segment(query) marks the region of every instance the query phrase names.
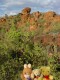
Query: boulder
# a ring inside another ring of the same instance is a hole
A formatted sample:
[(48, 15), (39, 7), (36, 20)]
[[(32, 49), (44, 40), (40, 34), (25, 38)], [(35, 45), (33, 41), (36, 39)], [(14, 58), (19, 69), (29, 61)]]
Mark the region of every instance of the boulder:
[(22, 14), (30, 14), (31, 10), (31, 8), (27, 7), (22, 10)]
[(53, 19), (56, 15), (56, 13), (51, 11), (47, 12), (44, 14), (44, 19), (49, 20), (53, 20)]
[(37, 12), (33, 12), (32, 14), (35, 19), (38, 20), (38, 19), (41, 15), (41, 14), (38, 10)]

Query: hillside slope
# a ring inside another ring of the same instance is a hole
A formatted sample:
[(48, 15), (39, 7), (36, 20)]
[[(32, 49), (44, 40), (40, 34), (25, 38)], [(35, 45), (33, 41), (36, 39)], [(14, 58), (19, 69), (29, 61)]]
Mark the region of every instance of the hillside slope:
[(59, 49), (60, 47), (60, 15), (56, 14), (56, 13), (51, 11), (43, 13), (38, 11), (37, 12), (29, 13), (31, 12), (31, 8), (28, 7), (24, 8), (21, 12), (21, 13), (16, 14), (18, 15), (12, 16), (5, 15), (5, 17), (1, 18), (0, 21), (0, 30), (5, 29), (6, 31), (10, 31), (8, 30), (12, 27), (10, 26), (15, 26), (17, 30), (18, 29), (22, 28), (27, 29), (25, 31), (29, 32), (34, 31), (36, 34), (33, 40), (35, 41), (39, 41), (45, 46), (50, 45), (50, 47), (56, 45)]

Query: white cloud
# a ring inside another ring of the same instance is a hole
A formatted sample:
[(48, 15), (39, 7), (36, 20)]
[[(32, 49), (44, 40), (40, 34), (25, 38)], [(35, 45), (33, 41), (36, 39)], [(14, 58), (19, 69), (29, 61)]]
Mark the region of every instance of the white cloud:
[(52, 0), (28, 0), (33, 3), (36, 3), (40, 4), (45, 5), (49, 4)]
[(44, 0), (44, 2), (43, 0), (41, 4), (45, 6), (49, 5), (52, 1), (53, 0)]
[(4, 4), (0, 5), (2, 7), (7, 8), (12, 6), (16, 6), (23, 5), (25, 3), (19, 0), (18, 1), (16, 0), (6, 0)]
[(7, 5), (9, 7), (10, 6), (19, 5), (23, 5), (25, 3), (23, 2), (19, 2), (15, 1), (14, 3), (13, 1), (11, 2), (9, 4), (9, 2), (4, 5)]
[(18, 13), (14, 12), (11, 12), (7, 15), (16, 15)]

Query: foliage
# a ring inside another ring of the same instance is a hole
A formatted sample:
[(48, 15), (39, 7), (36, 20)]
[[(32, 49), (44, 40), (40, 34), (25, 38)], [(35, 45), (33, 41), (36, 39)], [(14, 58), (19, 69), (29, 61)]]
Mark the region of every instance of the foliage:
[[(0, 44), (0, 80), (21, 80), (20, 78), (20, 74), (23, 68), (24, 63), (30, 63), (32, 64), (32, 68), (40, 68), (40, 66), (45, 65), (49, 65), (51, 68), (51, 72), (54, 76), (54, 78), (55, 80), (59, 80), (60, 78), (60, 74), (59, 70), (56, 69), (60, 67), (60, 64), (58, 64), (58, 59), (59, 57), (57, 53), (57, 55), (55, 54), (51, 57), (48, 56), (47, 52), (40, 43), (34, 42), (32, 40), (36, 34), (34, 33), (36, 32), (29, 32), (27, 27), (26, 29), (24, 28), (20, 28), (19, 30), (15, 28), (14, 24), (12, 24), (12, 26), (9, 31), (4, 33), (4, 35), (0, 36), (4, 38), (2, 39), (1, 37)], [(1, 34), (5, 31), (1, 30)]]
[(51, 32), (56, 32), (54, 33), (60, 32), (60, 22), (52, 22), (51, 24), (52, 28)]

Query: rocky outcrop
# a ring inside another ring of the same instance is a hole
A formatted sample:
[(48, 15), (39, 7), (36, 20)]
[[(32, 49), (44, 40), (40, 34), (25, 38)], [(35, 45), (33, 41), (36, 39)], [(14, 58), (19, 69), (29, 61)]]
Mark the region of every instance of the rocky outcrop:
[[(31, 14), (30, 15), (31, 9), (32, 8), (26, 7), (28, 8), (24, 8), (21, 13), (21, 21), (17, 22), (17, 26), (23, 26), (27, 23), (27, 22), (31, 25), (29, 27), (31, 28), (28, 30), (36, 30), (34, 28), (38, 27), (37, 26), (37, 21), (35, 17), (35, 15)], [(41, 13), (37, 12), (35, 13), (37, 18), (41, 15), (39, 14)], [(33, 25), (33, 29), (32, 27)], [(33, 16), (33, 17), (32, 18), (32, 16)], [(24, 25), (23, 25), (23, 24), (24, 24)]]
[[(34, 31), (38, 32), (38, 35), (34, 37), (34, 41), (40, 41), (43, 45), (44, 46), (50, 45), (50, 46), (55, 44), (60, 47), (60, 33), (56, 35), (56, 37), (52, 34), (48, 34), (47, 36), (47, 33), (51, 33), (54, 29), (55, 31), (58, 25), (58, 30), (60, 30), (59, 26), (60, 24), (60, 15), (55, 14), (57, 13), (51, 11), (44, 13), (37, 11), (38, 12), (29, 13), (31, 12), (31, 8), (27, 7), (25, 8), (21, 11), (22, 12), (14, 16), (9, 16), (8, 19), (4, 18), (6, 17), (0, 19), (0, 27), (4, 27), (7, 28), (8, 26), (7, 23), (7, 21), (10, 22), (8, 20), (14, 20), (15, 18), (16, 22), (16, 27), (18, 28), (22, 27), (25, 28), (23, 27), (28, 26), (28, 30), (26, 31)], [(40, 31), (41, 28), (41, 36), (38, 31)], [(7, 26), (7, 27), (6, 27), (4, 26)]]
[(27, 7), (25, 8), (24, 8), (20, 14), (20, 16), (21, 20), (18, 22), (17, 23), (17, 28), (21, 26), (25, 26), (26, 22), (28, 22), (28, 20), (30, 17), (31, 8)]
[[(58, 22), (60, 22), (60, 15), (58, 15), (54, 12), (51, 11), (44, 13), (37, 11), (38, 12), (29, 13), (31, 12), (31, 8), (27, 7), (25, 8), (20, 12), (22, 13), (20, 13), (16, 15), (15, 15), (17, 19), (19, 17), (17, 17), (19, 14), (20, 18), (19, 16), (20, 20), (19, 22), (19, 20), (15, 23), (17, 23), (16, 26), (18, 28), (22, 26), (25, 26), (27, 22), (31, 25), (28, 26), (32, 29), (29, 29), (32, 30), (38, 29), (36, 28), (41, 27), (43, 26), (44, 28), (43, 33), (46, 33), (52, 30), (52, 26), (53, 27), (55, 26), (51, 25), (51, 23)], [(0, 25), (2, 23), (3, 25), (5, 21), (6, 24), (6, 19), (5, 18), (1, 18), (0, 21)], [(16, 18), (12, 16), (11, 16), (7, 17), (11, 19)], [(32, 27), (36, 29), (33, 29), (31, 27), (31, 26), (34, 26)]]
[(27, 7), (23, 9), (21, 13), (22, 14), (21, 17), (21, 21), (23, 21), (23, 22), (27, 20), (28, 20), (29, 16), (30, 16), (31, 8)]

